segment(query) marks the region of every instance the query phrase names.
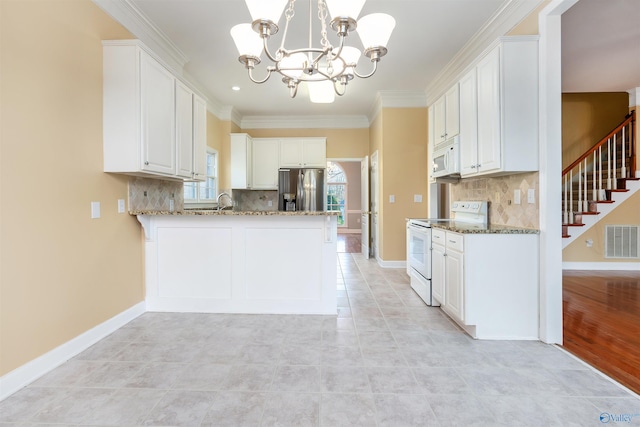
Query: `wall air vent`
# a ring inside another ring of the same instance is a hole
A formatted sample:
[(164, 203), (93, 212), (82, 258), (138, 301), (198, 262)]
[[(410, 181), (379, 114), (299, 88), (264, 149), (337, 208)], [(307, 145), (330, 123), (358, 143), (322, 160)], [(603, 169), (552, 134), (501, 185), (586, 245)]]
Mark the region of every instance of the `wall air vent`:
[(611, 258), (634, 259), (640, 258), (639, 252), (640, 230), (640, 226), (634, 225), (607, 225), (605, 228), (605, 258)]

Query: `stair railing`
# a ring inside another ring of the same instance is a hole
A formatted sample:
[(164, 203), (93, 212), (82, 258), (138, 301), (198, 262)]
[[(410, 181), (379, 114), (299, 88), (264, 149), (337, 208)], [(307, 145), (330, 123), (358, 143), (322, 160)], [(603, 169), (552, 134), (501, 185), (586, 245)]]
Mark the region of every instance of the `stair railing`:
[[(612, 131), (570, 165), (563, 170), (562, 182), (563, 188), (563, 224), (581, 224), (581, 214), (591, 214), (597, 212), (597, 202), (605, 203), (610, 201), (610, 191), (618, 189), (618, 180), (635, 176), (636, 153), (634, 128), (635, 120), (635, 109)], [(591, 183), (591, 191), (588, 190)]]

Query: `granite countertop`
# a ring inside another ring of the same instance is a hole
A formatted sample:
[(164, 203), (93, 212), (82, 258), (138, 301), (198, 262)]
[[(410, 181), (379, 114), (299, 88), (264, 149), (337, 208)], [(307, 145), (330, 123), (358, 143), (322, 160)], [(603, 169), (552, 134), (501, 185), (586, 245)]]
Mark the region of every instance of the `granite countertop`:
[(430, 226), (434, 228), (442, 229), (463, 234), (539, 234), (539, 230), (535, 229), (524, 228), (502, 225), (490, 224), (487, 226), (451, 221), (453, 222), (434, 223)]
[(218, 211), (217, 209), (186, 209), (181, 211), (175, 211), (137, 210), (129, 211), (129, 215), (174, 216), (217, 216), (221, 215), (230, 216), (332, 216), (339, 215), (340, 211), (254, 211), (242, 211), (227, 209)]

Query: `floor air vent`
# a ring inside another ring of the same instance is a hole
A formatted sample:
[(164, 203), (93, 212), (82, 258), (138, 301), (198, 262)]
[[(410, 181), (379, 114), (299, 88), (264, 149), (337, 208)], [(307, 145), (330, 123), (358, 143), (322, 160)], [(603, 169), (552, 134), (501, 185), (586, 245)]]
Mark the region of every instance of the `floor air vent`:
[(607, 225), (605, 228), (605, 258), (622, 258), (631, 259), (640, 258), (639, 253), (639, 248), (640, 226), (612, 225)]

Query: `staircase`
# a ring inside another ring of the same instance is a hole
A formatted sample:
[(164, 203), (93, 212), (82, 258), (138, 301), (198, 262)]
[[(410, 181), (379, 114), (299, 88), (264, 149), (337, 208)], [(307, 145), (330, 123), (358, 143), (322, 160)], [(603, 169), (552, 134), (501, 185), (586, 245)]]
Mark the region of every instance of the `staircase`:
[(635, 115), (635, 109), (626, 117), (624, 121), (600, 141), (564, 170), (562, 178), (563, 198), (562, 227), (563, 249), (593, 225), (612, 211), (621, 203), (640, 189), (640, 179), (636, 177), (635, 165), (636, 161), (636, 137), (634, 133)]

